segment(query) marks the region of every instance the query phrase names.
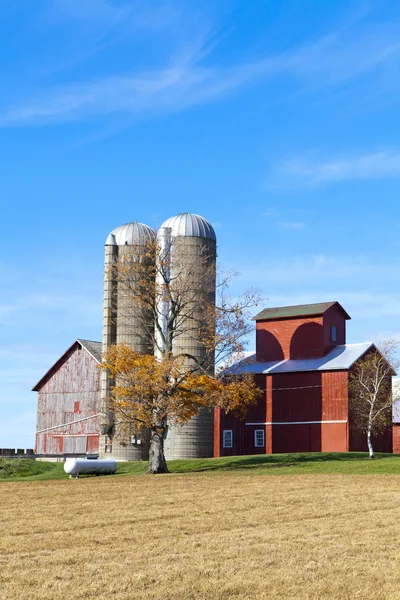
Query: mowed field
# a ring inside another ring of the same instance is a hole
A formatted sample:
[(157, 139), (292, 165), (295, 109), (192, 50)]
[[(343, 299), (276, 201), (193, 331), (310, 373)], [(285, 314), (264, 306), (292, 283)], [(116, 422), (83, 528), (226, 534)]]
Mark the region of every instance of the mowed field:
[(1, 483), (0, 488), (0, 598), (5, 600), (20, 599), (171, 599), (332, 599), (400, 599), (400, 477), (396, 475), (234, 475), (176, 474), (165, 476), (132, 476)]

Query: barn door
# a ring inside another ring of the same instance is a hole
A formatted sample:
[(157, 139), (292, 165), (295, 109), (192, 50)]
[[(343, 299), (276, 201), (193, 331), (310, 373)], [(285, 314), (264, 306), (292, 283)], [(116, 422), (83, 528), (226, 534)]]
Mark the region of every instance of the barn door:
[(65, 436), (64, 441), (64, 454), (85, 454), (86, 452), (87, 440), (87, 436)]
[(97, 454), (99, 451), (99, 435), (91, 435), (87, 436), (87, 445), (86, 452), (89, 454)]

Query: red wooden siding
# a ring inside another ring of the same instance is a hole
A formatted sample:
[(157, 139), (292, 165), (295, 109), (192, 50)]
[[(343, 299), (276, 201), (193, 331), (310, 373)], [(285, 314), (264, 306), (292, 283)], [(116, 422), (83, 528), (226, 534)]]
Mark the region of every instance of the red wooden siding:
[[(301, 359), (321, 357), (330, 351), (334, 346), (346, 343), (346, 318), (341, 308), (334, 304), (322, 315), (317, 317), (283, 318), (272, 320), (257, 320), (256, 325), (256, 350), (258, 362), (266, 362), (287, 359)], [(336, 341), (332, 341), (332, 326), (336, 326)]]
[(221, 434), (220, 429), (221, 415), (221, 411), (218, 407), (214, 411), (214, 457), (220, 457), (221, 455)]
[[(300, 452), (345, 452), (351, 450), (367, 450), (365, 436), (356, 431), (349, 410), (348, 385), (348, 371), (314, 371), (307, 372), (278, 373), (256, 376), (258, 385), (263, 391), (263, 396), (255, 407), (250, 408), (244, 422), (218, 411), (215, 420), (215, 455), (253, 454), (258, 452), (273, 453)], [(256, 361), (260, 363), (278, 361), (317, 358), (325, 356), (334, 346), (346, 344), (346, 321), (349, 317), (339, 305), (331, 305), (321, 316), (268, 318), (256, 320)], [(374, 438), (376, 451), (391, 452), (392, 444), (391, 426)], [(254, 448), (254, 430), (265, 428), (265, 448)], [(223, 430), (231, 430), (233, 434), (233, 448), (223, 448)], [(394, 429), (396, 447), (400, 451), (400, 430)], [(332, 326), (335, 326), (336, 340), (332, 339)]]
[[(36, 435), (36, 453), (41, 454), (55, 455), (69, 452), (68, 448), (83, 448), (86, 453), (86, 445), (90, 446), (91, 452), (98, 451), (99, 422), (98, 417), (81, 420), (94, 415), (99, 412), (100, 400), (100, 372), (97, 361), (84, 349), (77, 344), (66, 357), (64, 363), (47, 379), (38, 392), (37, 431), (79, 420), (75, 425), (66, 425)], [(65, 440), (71, 436), (85, 438), (85, 440)]]
[(292, 358), (311, 358), (323, 356), (324, 352), (323, 323), (323, 317), (317, 317), (313, 318), (300, 318), (283, 319), (272, 321), (256, 321), (256, 353), (258, 362), (264, 362), (275, 361)]
[[(348, 373), (344, 372), (317, 372), (293, 373), (257, 376), (257, 384), (264, 392), (257, 405), (250, 408), (243, 422), (232, 414), (226, 415), (221, 411), (216, 411), (215, 426), (215, 442), (216, 456), (223, 456), (243, 454), (301, 452), (343, 452), (348, 450), (348, 425), (347, 421), (348, 401), (347, 387)], [(265, 429), (265, 448), (256, 448), (254, 444), (254, 433), (256, 429)], [(233, 431), (233, 448), (222, 448), (223, 433), (225, 429)]]
[[(393, 452), (392, 433), (392, 427), (388, 426), (387, 430), (372, 436), (372, 443), (375, 452), (380, 452), (389, 453)], [(368, 449), (366, 433), (358, 430), (350, 425), (349, 430), (349, 451), (368, 452)]]
[(393, 425), (392, 431), (393, 447), (393, 453), (398, 454), (400, 454), (400, 425), (395, 424), (397, 425)]
[[(389, 453), (393, 451), (392, 430), (393, 430), (392, 423), (392, 412), (390, 408), (387, 412), (387, 427), (382, 431), (373, 435), (372, 438), (373, 447), (375, 452), (385, 452)], [(367, 442), (366, 433), (357, 428), (355, 422), (353, 414), (350, 409), (349, 414), (349, 450), (351, 451), (368, 452), (368, 447)], [(390, 389), (391, 391), (392, 379), (390, 376), (389, 381)]]
[(87, 450), (86, 448), (87, 453), (94, 453), (92, 454), (98, 453), (99, 449), (99, 435), (91, 435), (87, 437)]
[(63, 436), (56, 436), (55, 434), (54, 438), (54, 442), (57, 454), (62, 454), (64, 450), (63, 447), (64, 444), (63, 443), (64, 439)]
[[(324, 354), (328, 353), (334, 346), (346, 344), (346, 319), (344, 318), (343, 311), (336, 305), (334, 305), (325, 312), (323, 317), (324, 339)], [(331, 328), (333, 324), (336, 328), (336, 342), (332, 341), (331, 336)]]

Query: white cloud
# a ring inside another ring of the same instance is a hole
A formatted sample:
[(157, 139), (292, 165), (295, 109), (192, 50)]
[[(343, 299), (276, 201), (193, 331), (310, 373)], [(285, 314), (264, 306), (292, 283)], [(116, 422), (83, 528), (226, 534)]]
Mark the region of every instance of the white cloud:
[(302, 222), (284, 221), (278, 222), (280, 227), (285, 229), (298, 230), (303, 229), (305, 224)]
[(88, 299), (85, 294), (70, 295), (55, 292), (50, 289), (48, 294), (42, 293), (33, 293), (20, 296), (16, 301), (0, 304), (0, 323), (9, 323), (12, 319), (20, 321), (25, 318), (31, 320), (33, 316), (37, 319), (44, 314), (47, 320), (57, 314), (57, 318), (75, 317), (78, 323), (86, 322), (91, 322), (101, 314), (101, 297), (96, 301), (94, 298)]
[(316, 187), (338, 182), (352, 180), (370, 180), (400, 177), (400, 150), (389, 149), (380, 151), (328, 158), (324, 160), (297, 158), (284, 161), (275, 167), (274, 173), (268, 185), (270, 187), (281, 189), (303, 187)]
[[(388, 261), (374, 261), (365, 256), (331, 256), (322, 254), (318, 255), (293, 256), (293, 259), (277, 260), (271, 259), (248, 263), (238, 258), (235, 265), (240, 274), (237, 282), (241, 289), (252, 286), (260, 288), (267, 298), (269, 306), (277, 306), (328, 301), (340, 301), (354, 318), (354, 322), (362, 324), (365, 330), (371, 330), (371, 323), (375, 323), (374, 330), (390, 320), (393, 324), (392, 329), (397, 330), (400, 316), (400, 290), (395, 282), (400, 281), (400, 266), (396, 260)], [(260, 280), (260, 273), (265, 273), (265, 278)]]
[(235, 68), (219, 69), (204, 68), (183, 62), (174, 64), (164, 69), (147, 71), (135, 74), (117, 75), (80, 84), (74, 84), (58, 89), (48, 91), (43, 97), (29, 104), (0, 112), (0, 125), (16, 125), (85, 119), (89, 117), (120, 113), (149, 116), (153, 114), (178, 112), (191, 107), (220, 99), (245, 84), (261, 76), (269, 67), (267, 63), (248, 65)]
[(363, 75), (369, 71), (375, 70), (390, 62), (400, 63), (399, 25), (397, 23), (389, 24), (376, 24), (372, 27), (354, 24), (344, 27), (321, 38), (314, 43), (303, 46), (287, 56), (286, 68), (299, 78), (308, 82), (312, 85), (336, 86)]
[[(185, 35), (192, 40), (189, 44), (179, 35), (179, 47), (170, 47), (163, 64), (156, 68), (135, 67), (130, 71), (114, 73), (78, 82), (71, 81), (62, 85), (47, 85), (36, 94), (25, 92), (28, 101), (21, 102), (11, 100), (0, 109), (0, 126), (40, 124), (95, 118), (119, 114), (134, 117), (177, 112), (202, 104), (219, 101), (249, 84), (279, 75), (287, 78), (301, 86), (302, 90), (310, 92), (326, 87), (339, 86), (389, 65), (397, 67), (400, 63), (399, 29), (396, 25), (377, 26), (369, 30), (351, 27), (323, 37), (315, 42), (306, 44), (286, 53), (261, 57), (245, 63), (222, 67), (215, 61), (214, 50), (219, 43), (214, 34), (206, 34), (203, 22), (194, 31), (192, 22)], [(112, 11), (111, 23), (124, 21), (126, 6), (118, 10), (108, 2), (101, 1), (97, 6), (96, 13), (101, 21)], [(308, 164), (295, 161), (290, 161), (282, 166), (283, 171), (303, 180), (309, 178)], [(76, 8), (76, 3), (63, 0), (59, 8), (68, 16), (83, 20), (91, 13), (84, 7)], [(322, 165), (317, 181), (341, 176), (334, 174), (346, 171), (341, 164)], [(142, 21), (151, 23), (154, 19), (145, 16)], [(160, 20), (168, 27), (168, 18), (164, 17)], [(210, 55), (214, 58), (204, 63), (204, 58)], [(183, 19), (183, 25), (185, 17), (179, 13), (179, 19)], [(187, 30), (182, 26), (181, 31)]]
[(73, 0), (51, 0), (45, 3), (40, 18), (41, 23), (50, 27), (71, 22), (75, 28), (79, 24), (91, 30), (102, 31), (104, 36), (118, 29), (133, 31), (141, 29), (156, 30), (171, 26), (180, 21), (180, 11), (170, 2), (159, 1), (156, 5), (148, 0), (114, 3), (108, 0), (87, 0), (80, 2)]
[(280, 213), (274, 208), (271, 208), (267, 209), (261, 213), (261, 216), (270, 217), (278, 217)]

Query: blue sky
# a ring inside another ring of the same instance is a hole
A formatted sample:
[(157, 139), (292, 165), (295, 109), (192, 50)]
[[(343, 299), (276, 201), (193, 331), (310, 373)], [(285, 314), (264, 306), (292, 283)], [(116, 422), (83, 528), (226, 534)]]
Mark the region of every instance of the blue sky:
[(338, 299), (353, 317), (348, 326), (348, 342), (400, 338), (399, 196), (400, 190), (400, 5), (397, 1), (246, 0), (135, 1), (89, 0), (0, 0), (0, 49), (3, 60), (0, 75), (0, 137), (2, 220), (0, 375), (3, 383), (0, 401), (0, 447), (32, 447), (37, 395), (29, 389), (77, 337), (98, 340), (101, 334), (103, 245), (108, 232), (121, 223), (138, 220), (156, 228), (169, 216), (186, 211), (197, 212), (211, 221), (217, 231), (220, 263), (241, 273), (233, 285), (236, 293), (254, 284), (262, 290), (269, 306)]

